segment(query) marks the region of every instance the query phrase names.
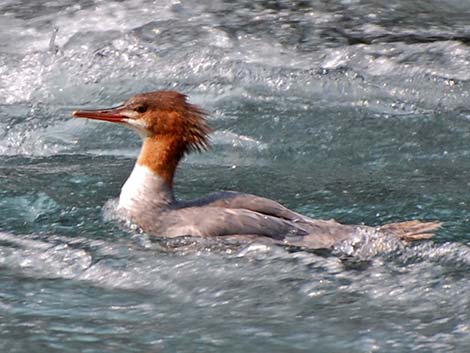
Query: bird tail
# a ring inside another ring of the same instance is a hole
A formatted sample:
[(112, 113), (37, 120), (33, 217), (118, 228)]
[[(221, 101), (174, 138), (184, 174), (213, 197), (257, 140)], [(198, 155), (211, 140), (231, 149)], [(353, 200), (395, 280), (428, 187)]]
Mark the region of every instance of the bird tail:
[(441, 225), (441, 223), (436, 221), (428, 222), (423, 222), (414, 220), (412, 221), (408, 221), (396, 223), (392, 223), (384, 225), (379, 227), (379, 230), (390, 234), (406, 242), (410, 242), (424, 239), (428, 239), (433, 237), (434, 233)]

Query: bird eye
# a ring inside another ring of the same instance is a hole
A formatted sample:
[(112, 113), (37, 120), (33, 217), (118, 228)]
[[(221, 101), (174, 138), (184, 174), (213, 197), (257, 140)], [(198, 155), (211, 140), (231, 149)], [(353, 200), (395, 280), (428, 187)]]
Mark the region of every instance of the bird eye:
[(135, 111), (139, 113), (143, 113), (148, 109), (145, 106), (141, 105), (140, 105), (136, 107), (135, 110)]

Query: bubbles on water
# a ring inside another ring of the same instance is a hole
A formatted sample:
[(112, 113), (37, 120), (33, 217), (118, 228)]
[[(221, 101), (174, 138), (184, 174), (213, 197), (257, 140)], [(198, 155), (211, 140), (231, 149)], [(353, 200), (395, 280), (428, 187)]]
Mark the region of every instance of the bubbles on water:
[(0, 246), (0, 264), (12, 270), (21, 271), (24, 275), (44, 278), (75, 278), (91, 265), (91, 257), (84, 249), (75, 249), (64, 243), (56, 245), (47, 241), (42, 241), (38, 239), (23, 239), (22, 236), (5, 233), (0, 233), (0, 240), (4, 243), (14, 245), (14, 247)]
[(214, 132), (211, 136), (211, 142), (216, 145), (224, 145), (229, 144), (233, 149), (249, 150), (253, 150), (262, 151), (268, 148), (267, 144), (261, 142), (251, 137), (237, 134), (227, 130), (221, 131), (220, 130)]
[[(218, 13), (227, 11), (225, 3), (202, 15), (197, 11), (205, 11), (204, 7), (191, 8), (185, 3), (176, 6), (171, 2), (153, 4), (150, 10), (142, 0), (136, 4), (126, 1), (122, 3), (98, 3), (94, 6), (82, 5), (60, 7), (60, 15), (52, 23), (59, 28), (55, 42), (59, 50), (50, 51), (48, 47), (55, 28), (50, 25), (52, 13), (37, 21), (32, 40), (14, 41), (25, 45), (25, 51), (13, 50), (14, 55), (7, 51), (0, 55), (0, 93), (6, 104), (16, 108), (22, 102), (44, 102), (55, 108), (32, 120), (47, 119), (58, 129), (65, 128), (65, 135), (74, 129), (83, 134), (83, 126), (56, 124), (78, 105), (113, 104), (135, 92), (163, 88), (176, 88), (197, 97), (203, 97), (204, 106), (211, 108), (223, 96), (225, 100), (253, 98), (256, 102), (268, 98), (280, 101), (293, 97), (302, 97), (302, 102), (289, 102), (291, 106), (306, 106), (306, 101), (324, 105), (356, 107), (393, 114), (422, 112), (434, 108), (438, 100), (440, 109), (448, 110), (464, 105), (468, 98), (467, 87), (462, 81), (462, 68), (468, 60), (466, 47), (458, 42), (443, 41), (435, 43), (369, 42), (365, 44), (305, 48), (323, 36), (321, 27), (339, 20), (329, 16), (328, 6), (312, 13), (295, 7), (284, 14), (270, 10), (262, 15), (248, 12), (241, 6), (234, 6), (225, 23), (218, 23)], [(34, 125), (20, 123), (17, 128), (7, 131), (6, 143), (0, 144), (0, 154), (56, 154), (69, 151), (70, 145), (55, 132), (51, 142), (46, 131), (33, 134)], [(383, 26), (367, 23), (358, 27), (357, 37), (380, 37), (388, 30)], [(268, 18), (277, 18), (283, 25), (266, 33), (235, 27), (236, 22), (245, 19), (252, 25), (257, 23), (260, 30), (270, 28)], [(294, 41), (300, 31), (287, 19), (295, 15), (306, 29), (314, 22), (318, 25), (300, 44)], [(10, 25), (19, 33), (25, 25), (17, 16)], [(16, 120), (23, 121), (24, 115)]]
[(459, 243), (454, 243), (434, 244), (431, 242), (424, 242), (417, 246), (410, 249), (406, 249), (400, 256), (402, 260), (406, 262), (422, 261), (434, 262), (441, 265), (449, 268), (457, 272), (465, 270), (470, 266), (470, 246)]
[(20, 219), (28, 223), (42, 222), (50, 215), (56, 212), (60, 208), (56, 201), (43, 192), (39, 193), (25, 196), (7, 197), (0, 199), (0, 204), (5, 213), (12, 214), (10, 217), (15, 213), (15, 218)]
[[(448, 2), (410, 3), (315, 2), (315, 10), (301, 2), (256, 3), (252, 1), (206, 2), (116, 1), (8, 2), (0, 4), (2, 19), (0, 26), (0, 154), (4, 156), (0, 177), (10, 184), (2, 190), (2, 225), (16, 233), (0, 233), (0, 262), (3, 277), (13, 274), (13, 287), (7, 290), (2, 276), (1, 307), (10, 315), (0, 326), (23, 333), (37, 343), (46, 336), (64, 351), (68, 344), (116, 342), (117, 332), (124, 332), (121, 343), (157, 342), (163, 350), (181, 344), (181, 337), (172, 333), (175, 325), (185, 332), (185, 339), (214, 347), (245, 351), (250, 347), (275, 350), (284, 344), (294, 350), (345, 351), (409, 351), (413, 350), (448, 351), (468, 344), (468, 246), (455, 239), (465, 239), (465, 226), (455, 208), (465, 180), (465, 108), (468, 102), (468, 50), (465, 37), (467, 16), (460, 10), (458, 19)], [(241, 189), (272, 190), (272, 198), (285, 198), (293, 207), (324, 215), (335, 213), (348, 220), (373, 220), (410, 215), (451, 218), (461, 227), (459, 234), (448, 233), (452, 243), (425, 242), (405, 247), (393, 239), (366, 234), (325, 254), (296, 251), (263, 244), (238, 245), (194, 239), (159, 240), (131, 228), (117, 229), (115, 219), (104, 211), (104, 223), (100, 213), (103, 202), (116, 194), (139, 146), (139, 138), (118, 128), (69, 119), (72, 109), (114, 105), (132, 93), (163, 88), (180, 89), (208, 110), (215, 110), (214, 155), (189, 158), (190, 182), (199, 168), (212, 163), (199, 180), (209, 188), (235, 186)], [(238, 166), (228, 176), (229, 184), (209, 175), (228, 166)], [(53, 50), (48, 49), (54, 25), (59, 28)], [(437, 184), (447, 197), (434, 196)], [(269, 176), (274, 160), (280, 163)], [(439, 23), (450, 14), (451, 22)], [(22, 299), (22, 289), (31, 297)]]
[(370, 229), (362, 228), (359, 229), (354, 238), (346, 240), (339, 245), (335, 246), (334, 253), (339, 256), (350, 256), (359, 261), (366, 261), (380, 255), (388, 254), (403, 250), (404, 246), (404, 243), (395, 237), (385, 234), (372, 228)]

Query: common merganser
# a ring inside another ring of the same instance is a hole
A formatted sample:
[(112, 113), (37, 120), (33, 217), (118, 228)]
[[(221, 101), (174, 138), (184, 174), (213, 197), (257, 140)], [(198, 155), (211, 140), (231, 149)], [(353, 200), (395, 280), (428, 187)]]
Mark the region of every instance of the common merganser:
[(211, 130), (205, 118), (206, 114), (201, 108), (188, 102), (185, 95), (172, 91), (158, 91), (135, 95), (118, 107), (101, 110), (82, 110), (71, 113), (75, 117), (101, 120), (121, 124), (136, 130), (143, 140), (143, 145), (133, 170), (122, 188), (117, 209), (148, 233), (168, 237), (188, 236), (209, 237), (234, 237), (238, 239), (257, 240), (311, 249), (330, 248), (365, 231), (391, 235), (406, 241), (430, 238), (434, 230), (440, 226), (440, 222), (429, 222), (411, 221), (388, 224), (378, 227), (372, 227), (364, 225), (344, 225), (332, 220), (317, 220), (297, 213), (272, 200), (254, 195), (229, 191), (216, 192), (199, 199), (188, 201), (176, 200), (173, 193), (173, 178), (179, 162), (188, 152), (205, 150), (209, 147), (208, 136)]

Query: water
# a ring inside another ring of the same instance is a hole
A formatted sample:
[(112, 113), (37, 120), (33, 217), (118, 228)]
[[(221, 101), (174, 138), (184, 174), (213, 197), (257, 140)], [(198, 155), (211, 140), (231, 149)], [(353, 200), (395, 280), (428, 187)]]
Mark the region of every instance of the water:
[[(466, 352), (470, 350), (470, 246), (468, 206), (470, 158), (469, 62), (469, 1), (236, 1), (4, 1), (0, 4), (0, 352), (9, 352)], [(331, 253), (294, 252), (258, 244), (244, 246), (192, 240), (168, 241), (148, 236), (111, 219), (103, 206), (118, 195), (121, 185), (129, 173), (140, 144), (136, 135), (118, 126), (70, 119), (73, 109), (110, 106), (138, 92), (158, 89), (177, 89), (211, 112), (213, 150), (187, 158), (177, 174), (177, 195), (182, 198), (196, 197), (212, 190), (233, 189), (269, 197), (311, 217), (334, 218), (344, 223), (379, 224), (410, 219), (441, 220), (445, 224), (433, 240), (407, 247), (392, 242), (340, 247)]]

